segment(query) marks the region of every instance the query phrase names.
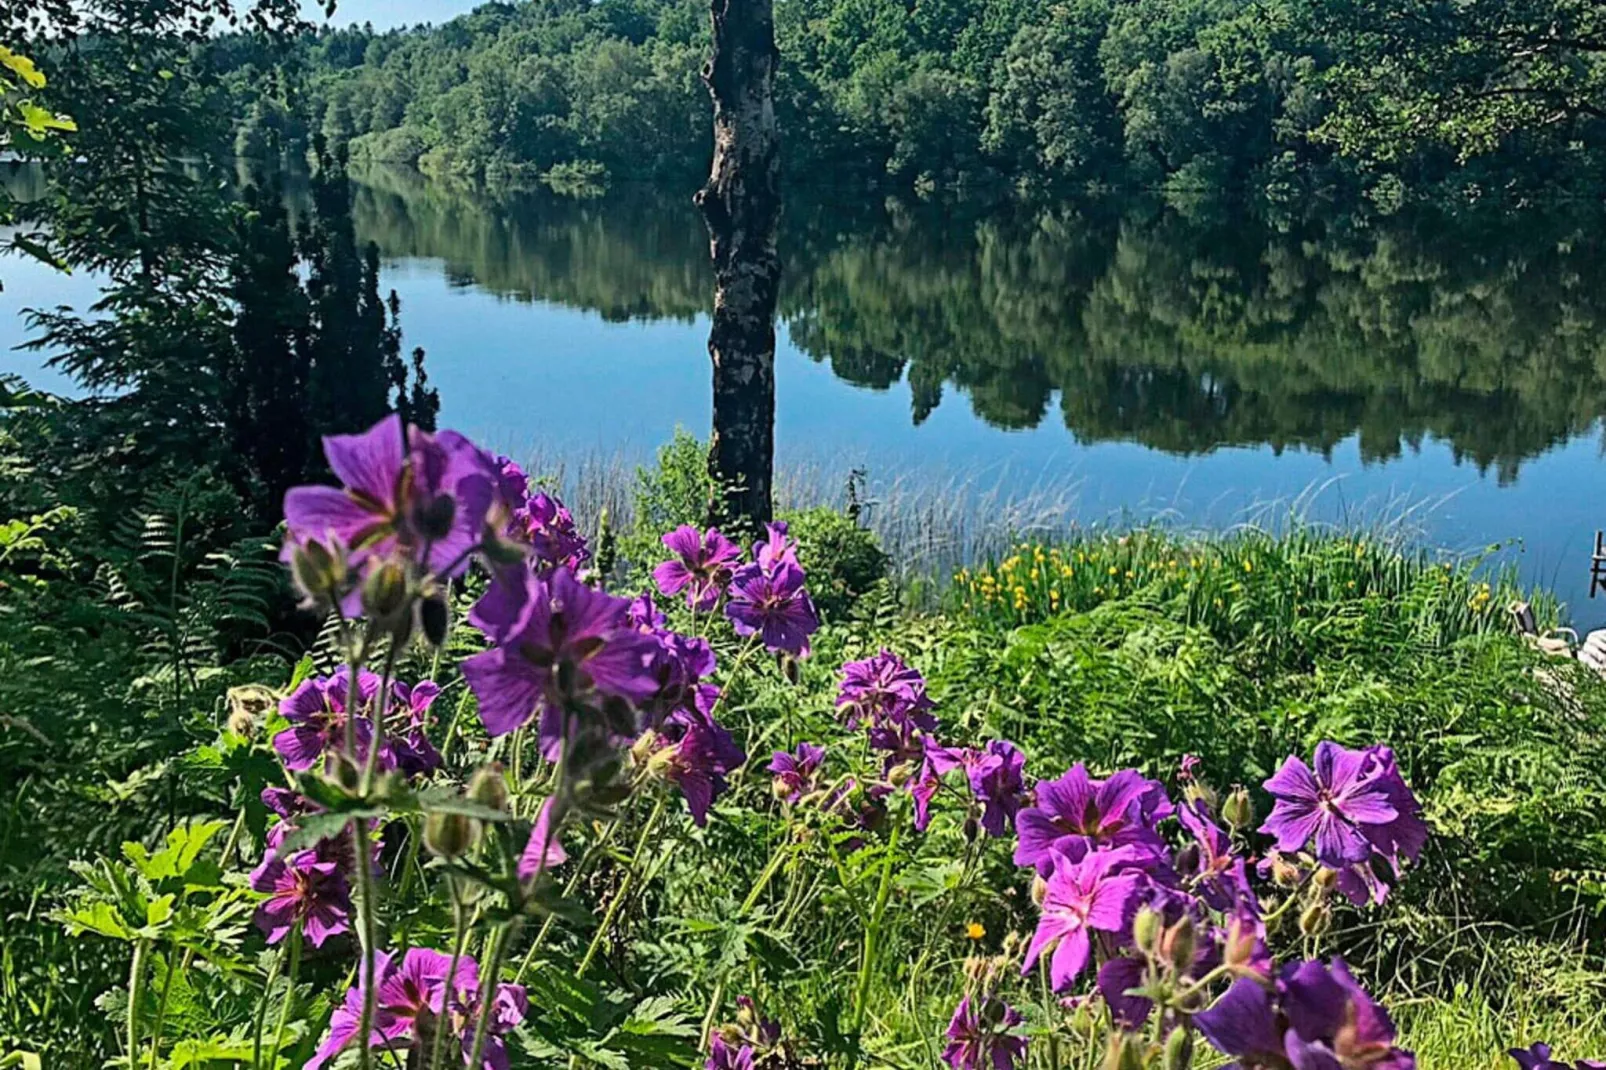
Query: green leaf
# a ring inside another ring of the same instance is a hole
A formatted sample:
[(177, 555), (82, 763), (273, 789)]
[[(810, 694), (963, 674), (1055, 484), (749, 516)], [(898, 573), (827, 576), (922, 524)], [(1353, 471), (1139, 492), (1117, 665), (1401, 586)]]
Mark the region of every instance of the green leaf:
[(172, 917), (175, 898), (173, 894), (166, 894), (152, 901), (146, 907), (146, 927), (159, 927), (165, 923)]
[(14, 52), (4, 46), (0, 46), (0, 65), (12, 71), (28, 86), (35, 89), (43, 88), (46, 84), (46, 79), (42, 72), (38, 71), (32, 60)]
[(77, 935), (84, 932), (92, 932), (115, 939), (127, 941), (132, 940), (133, 935), (111, 904), (104, 902), (95, 902), (60, 915), (70, 934)]

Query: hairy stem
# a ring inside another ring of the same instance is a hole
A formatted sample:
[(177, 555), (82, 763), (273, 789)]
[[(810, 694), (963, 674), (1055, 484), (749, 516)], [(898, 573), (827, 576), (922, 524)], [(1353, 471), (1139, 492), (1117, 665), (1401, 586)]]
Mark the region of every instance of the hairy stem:
[(373, 1070), (373, 1055), (369, 1043), (377, 1003), (376, 955), (375, 896), (376, 892), (371, 863), (372, 859), (367, 821), (355, 818), (348, 826), (354, 847), (354, 867), (359, 900), (359, 936), (361, 944), (362, 963), (359, 972), (359, 983), (362, 987), (363, 997), (359, 1021), (359, 1065), (362, 1070)]
[(143, 979), (149, 946), (148, 941), (141, 940), (134, 943), (128, 986), (128, 1004), (126, 1018), (126, 1033), (129, 1064), (132, 1068), (136, 1064), (139, 1048), (139, 1006), (142, 996)]
[(446, 993), (443, 997), (441, 1013), (437, 1020), (431, 1053), (426, 1070), (439, 1070), (442, 1064), (444, 1039), (448, 1030), (446, 1024), (450, 1011), (450, 1001), (455, 989), (455, 977), (468, 935), (465, 909), (455, 876), (447, 875), (446, 882), (453, 906), (454, 924), (454, 936), (453, 947), (446, 978)]
[(481, 1004), (470, 1057), (467, 1062), (468, 1067), (483, 1067), (483, 1054), (488, 1034), (489, 1021), (495, 1012), (496, 995), (500, 987), (500, 975), (506, 949), (516, 938), (522, 919), (516, 918), (493, 931), (491, 949), (485, 969), (481, 974), (480, 998)]
[(623, 880), (617, 892), (610, 901), (600, 925), (575, 973), (575, 977), (583, 977), (594, 959), (617, 914), (632, 892), (647, 843), (665, 809), (667, 795), (660, 793), (655, 805), (641, 831)]
[(284, 1036), (291, 1006), (294, 1001), (295, 986), (298, 975), (302, 948), (302, 936), (300, 923), (294, 926), (288, 942), (288, 950), (289, 964), (286, 973), (286, 990), (276, 1024), (271, 1052), (273, 1059), (272, 1067), (277, 1067), (278, 1053), (282, 1050)]

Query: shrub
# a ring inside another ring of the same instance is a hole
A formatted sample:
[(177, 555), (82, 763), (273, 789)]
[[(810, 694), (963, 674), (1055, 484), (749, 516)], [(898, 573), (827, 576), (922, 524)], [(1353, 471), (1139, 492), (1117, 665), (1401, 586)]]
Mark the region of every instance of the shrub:
[(871, 591), (887, 574), (888, 560), (875, 535), (844, 514), (826, 506), (783, 513), (781, 518), (789, 524), (790, 534), (799, 541), (799, 558), (809, 573), (811, 593), (817, 607), (827, 619), (837, 620), (847, 616), (861, 597)]

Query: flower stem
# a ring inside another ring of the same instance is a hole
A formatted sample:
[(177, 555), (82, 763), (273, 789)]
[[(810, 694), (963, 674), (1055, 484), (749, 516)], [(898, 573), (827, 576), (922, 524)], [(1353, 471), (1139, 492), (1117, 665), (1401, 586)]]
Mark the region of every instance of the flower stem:
[(252, 1066), (253, 1070), (261, 1070), (262, 1040), (268, 1003), (271, 997), (272, 988), (286, 960), (287, 948), (281, 946), (280, 953), (275, 958), (269, 969), (261, 998), (256, 1011), (253, 1029), (253, 1047)]
[(302, 939), (301, 926), (297, 924), (290, 935), (288, 951), (289, 963), (286, 975), (286, 990), (275, 1028), (273, 1044), (271, 1050), (273, 1060), (272, 1067), (277, 1068), (278, 1053), (282, 1050), (284, 1036), (291, 1006), (294, 1001), (294, 993), (300, 962), (302, 947)]
[(435, 1035), (431, 1045), (432, 1051), (425, 1070), (439, 1070), (443, 1056), (443, 1045), (450, 1014), (450, 1003), (455, 991), (455, 977), (468, 935), (466, 921), (466, 913), (456, 879), (448, 874), (446, 881), (453, 907), (454, 921), (454, 943), (446, 978), (441, 1010), (436, 1020)]
[[(573, 896), (590, 868), (590, 863), (605, 850), (620, 825), (617, 817), (607, 825), (598, 839), (587, 851), (576, 866), (564, 888), (563, 894), (566, 899)], [(514, 980), (514, 984), (521, 983), (534, 961), (535, 956), (543, 945), (556, 919), (556, 914), (547, 914), (523, 960)]]
[(898, 841), (899, 829), (895, 824), (889, 837), (876, 901), (865, 930), (863, 948), (855, 998), (854, 1029), (856, 1051), (862, 1050), (862, 1031), (867, 1009), (869, 990), (878, 949), (881, 924), (890, 896), (892, 883), (891, 876)]
[(371, 715), (371, 735), (368, 752), (363, 765), (360, 790), (365, 797), (369, 794), (378, 766), (378, 757), (384, 737), (384, 719), (389, 703), (389, 694), (402, 644), (393, 636), (389, 641), (378, 690), (375, 695)]
[(166, 972), (159, 1001), (156, 1019), (151, 1039), (151, 1049), (149, 1063), (149, 1070), (156, 1070), (161, 1039), (165, 1027), (165, 1023), (174, 977), (178, 970), (174, 963), (171, 950), (165, 961)]
[(139, 1006), (142, 995), (143, 978), (145, 970), (145, 962), (149, 947), (148, 940), (135, 941), (128, 984), (128, 1006), (126, 1016), (126, 1032), (129, 1063), (130, 1067), (136, 1065), (139, 1048)]
[(493, 931), (492, 946), (486, 967), (480, 975), (480, 997), (481, 1004), (470, 1057), (467, 1062), (467, 1067), (478, 1068), (483, 1066), (483, 1054), (487, 1038), (490, 1019), (495, 1012), (496, 997), (501, 983), (500, 977), (505, 951), (515, 938), (522, 919), (516, 918)]
[(609, 903), (602, 920), (584, 956), (575, 972), (575, 977), (583, 977), (594, 959), (618, 912), (633, 890), (636, 876), (649, 838), (665, 809), (667, 796), (661, 793), (640, 833), (625, 876), (618, 891)]
[(367, 821), (355, 818), (349, 826), (354, 848), (354, 867), (359, 900), (359, 935), (362, 958), (358, 981), (363, 993), (359, 1024), (359, 1067), (363, 1070), (373, 1070), (373, 1057), (370, 1042), (377, 1000), (375, 916), (376, 912), (375, 893)]

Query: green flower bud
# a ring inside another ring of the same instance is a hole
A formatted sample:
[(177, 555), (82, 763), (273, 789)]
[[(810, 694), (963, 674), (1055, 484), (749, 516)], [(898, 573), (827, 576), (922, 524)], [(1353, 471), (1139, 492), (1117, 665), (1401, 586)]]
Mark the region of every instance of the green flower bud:
[(1192, 1035), (1190, 1030), (1178, 1027), (1174, 1029), (1166, 1040), (1162, 1063), (1163, 1070), (1188, 1070), (1192, 1063)]
[(508, 793), (502, 767), (499, 763), (493, 762), (479, 768), (470, 779), (465, 794), (468, 799), (489, 809), (506, 811), (508, 803)]
[(1255, 817), (1253, 804), (1248, 792), (1242, 786), (1238, 786), (1229, 794), (1222, 807), (1222, 817), (1233, 830), (1247, 829), (1254, 821)]
[(1184, 914), (1167, 932), (1164, 938), (1164, 949), (1171, 964), (1178, 974), (1186, 974), (1192, 967), (1197, 947), (1196, 931), (1191, 918)]
[(296, 588), (304, 597), (304, 603), (310, 608), (327, 609), (338, 600), (346, 585), (348, 573), (344, 548), (337, 543), (329, 547), (314, 539), (293, 548), (291, 555), (292, 580)]
[(1150, 953), (1155, 950), (1161, 930), (1161, 915), (1152, 908), (1146, 906), (1139, 909), (1133, 923), (1133, 935), (1135, 944), (1140, 951)]
[(446, 640), (449, 623), (449, 608), (444, 596), (431, 596), (422, 600), (419, 607), (420, 621), (426, 641), (433, 647), (441, 647)]
[(441, 858), (454, 859), (467, 854), (477, 842), (481, 833), (480, 823), (465, 815), (455, 813), (433, 812), (425, 818), (423, 843), (430, 852)]
[(410, 596), (406, 569), (400, 562), (386, 561), (375, 566), (364, 579), (361, 596), (364, 613), (372, 620), (394, 630), (399, 621), (405, 616)]
[(1299, 927), (1302, 934), (1309, 937), (1316, 937), (1324, 934), (1331, 928), (1332, 914), (1326, 902), (1318, 901), (1312, 903), (1303, 910), (1299, 918)]

